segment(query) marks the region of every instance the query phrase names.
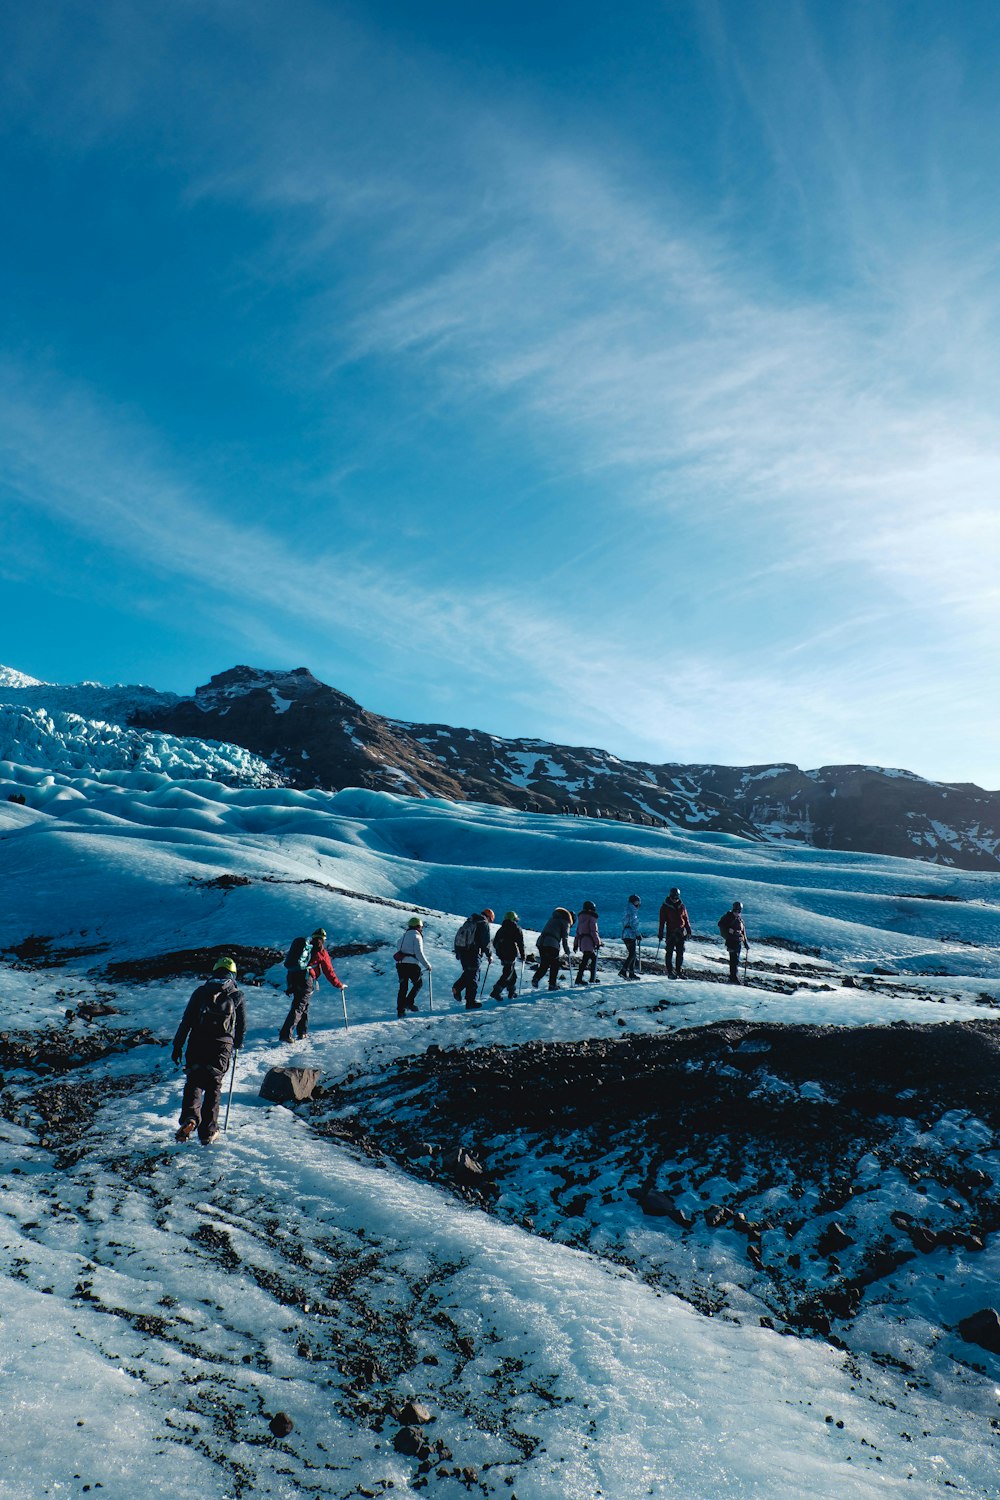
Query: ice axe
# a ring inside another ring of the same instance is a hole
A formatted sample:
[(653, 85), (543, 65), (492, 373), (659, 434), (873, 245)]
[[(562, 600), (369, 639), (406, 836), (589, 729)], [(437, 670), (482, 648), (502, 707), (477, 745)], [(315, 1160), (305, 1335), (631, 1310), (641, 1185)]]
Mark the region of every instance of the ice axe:
[(341, 985), (341, 989), (344, 1017), (345, 1029), (349, 1029), (348, 1016), (346, 1004), (346, 985)]

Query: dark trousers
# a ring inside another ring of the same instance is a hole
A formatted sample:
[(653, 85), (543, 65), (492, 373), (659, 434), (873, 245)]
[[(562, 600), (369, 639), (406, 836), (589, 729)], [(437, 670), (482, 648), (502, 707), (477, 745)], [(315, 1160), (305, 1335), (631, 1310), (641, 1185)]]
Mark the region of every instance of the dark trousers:
[(397, 967), (399, 982), (397, 998), (397, 1013), (401, 1016), (407, 1008), (416, 1008), (414, 1004), (415, 998), (422, 987), (423, 980), (420, 965), (415, 963), (399, 963)]
[(730, 977), (730, 981), (734, 983), (739, 983), (739, 967), (741, 948), (739, 944), (733, 946), (727, 944), (727, 948), (729, 960)]
[(560, 961), (560, 952), (559, 948), (541, 947), (539, 951), (539, 962), (532, 979), (532, 987), (538, 987), (542, 978), (548, 975), (548, 990), (555, 990), (558, 986), (558, 981)]
[(279, 1040), (283, 1042), (291, 1042), (292, 1030), (300, 1040), (308, 1034), (308, 1016), (310, 999), (314, 988), (311, 975), (306, 973), (289, 978), (289, 990), (291, 1001), (289, 1011), (279, 1033)]
[(591, 981), (596, 981), (596, 970), (597, 956), (596, 951), (582, 953), (575, 983), (582, 984), (584, 981), (584, 974), (589, 966)]
[(476, 1001), (479, 987), (480, 955), (478, 951), (462, 953), (458, 955), (462, 968), (462, 974), (453, 986), (453, 993), (456, 1000), (460, 1000), (464, 997), (467, 1006), (471, 1003)]
[(668, 935), (665, 940), (665, 961), (667, 972), (671, 972), (672, 955), (675, 955), (675, 972), (679, 976), (682, 970), (685, 946), (685, 938), (681, 933), (673, 936)]
[(189, 1065), (187, 1069), (179, 1125), (192, 1123), (197, 1127), (200, 1140), (206, 1142), (217, 1130), (222, 1086), (228, 1068), (221, 1070), (203, 1066)]
[(635, 975), (637, 959), (637, 939), (625, 937), (623, 941), (626, 949), (626, 958), (620, 972), (623, 977), (631, 977)]
[(513, 998), (517, 989), (517, 956), (508, 960), (502, 960), (502, 971), (491, 992), (491, 997), (495, 1000), (501, 999), (503, 991), (507, 990), (508, 998)]

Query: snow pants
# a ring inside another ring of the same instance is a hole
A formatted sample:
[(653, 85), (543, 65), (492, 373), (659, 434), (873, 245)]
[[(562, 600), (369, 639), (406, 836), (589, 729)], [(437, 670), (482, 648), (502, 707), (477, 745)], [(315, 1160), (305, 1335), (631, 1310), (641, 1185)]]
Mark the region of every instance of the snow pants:
[(575, 983), (580, 984), (585, 982), (584, 975), (589, 967), (591, 982), (596, 982), (596, 974), (597, 956), (596, 951), (584, 951), (581, 955)]
[(730, 982), (735, 983), (739, 983), (739, 967), (741, 948), (739, 944), (735, 946), (727, 944), (728, 957), (729, 957)]
[(626, 958), (620, 971), (621, 977), (628, 978), (636, 977), (637, 951), (637, 939), (625, 937), (623, 941), (626, 949)]
[(197, 1129), (200, 1141), (207, 1142), (217, 1129), (222, 1087), (228, 1068), (228, 1062), (222, 1069), (200, 1065), (188, 1065), (179, 1122), (181, 1127), (192, 1122)]
[(672, 965), (672, 955), (674, 955), (674, 971), (677, 976), (681, 975), (683, 964), (685, 945), (685, 938), (683, 934), (677, 934), (673, 936), (668, 935), (665, 940), (665, 962), (667, 973), (671, 973)]
[(406, 1010), (414, 1007), (415, 998), (422, 987), (423, 982), (422, 971), (419, 963), (397, 963), (397, 971), (399, 982), (397, 998), (397, 1015), (402, 1017)]
[(309, 1005), (314, 986), (311, 974), (306, 972), (289, 977), (289, 992), (291, 999), (289, 1011), (279, 1033), (279, 1041), (287, 1043), (291, 1041), (293, 1029), (300, 1040), (308, 1034), (308, 1021)]
[(560, 951), (558, 947), (554, 948), (546, 947), (539, 948), (539, 962), (532, 979), (532, 987), (538, 987), (542, 978), (548, 975), (548, 990), (557, 990), (560, 962)]
[(502, 971), (491, 992), (491, 998), (498, 1000), (502, 999), (503, 992), (506, 988), (508, 998), (514, 998), (517, 988), (517, 956), (508, 960), (502, 960)]
[(456, 1000), (460, 1000), (464, 997), (467, 1006), (477, 1001), (479, 984), (480, 960), (479, 951), (462, 953), (457, 955), (462, 966), (462, 974), (453, 986), (453, 995)]

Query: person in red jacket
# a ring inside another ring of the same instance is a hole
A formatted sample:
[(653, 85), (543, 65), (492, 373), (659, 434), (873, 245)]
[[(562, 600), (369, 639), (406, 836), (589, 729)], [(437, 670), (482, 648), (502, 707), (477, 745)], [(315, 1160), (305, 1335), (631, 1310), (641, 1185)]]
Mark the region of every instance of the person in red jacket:
[(330, 956), (325, 946), (327, 933), (320, 927), (307, 939), (295, 939), (284, 962), (288, 976), (287, 990), (291, 998), (290, 1008), (279, 1034), (279, 1042), (291, 1043), (293, 1028), (300, 1040), (308, 1034), (308, 1015), (311, 996), (322, 974), (335, 988), (344, 989), (343, 985), (335, 973)]
[(665, 943), (665, 962), (667, 974), (681, 977), (686, 940), (693, 935), (687, 911), (682, 901), (679, 888), (673, 887), (660, 909), (658, 938)]

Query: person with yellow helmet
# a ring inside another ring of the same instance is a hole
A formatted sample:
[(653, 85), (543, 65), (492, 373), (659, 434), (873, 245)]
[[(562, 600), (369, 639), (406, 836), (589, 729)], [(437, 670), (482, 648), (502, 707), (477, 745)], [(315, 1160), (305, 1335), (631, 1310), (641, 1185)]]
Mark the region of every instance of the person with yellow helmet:
[(236, 983), (236, 962), (225, 955), (215, 962), (211, 976), (194, 991), (187, 1004), (172, 1044), (172, 1060), (177, 1067), (181, 1065), (186, 1042), (186, 1078), (176, 1139), (180, 1142), (187, 1141), (197, 1130), (201, 1144), (210, 1145), (218, 1136), (218, 1118), (223, 1080), (235, 1055), (242, 1047), (246, 1026), (244, 995)]

